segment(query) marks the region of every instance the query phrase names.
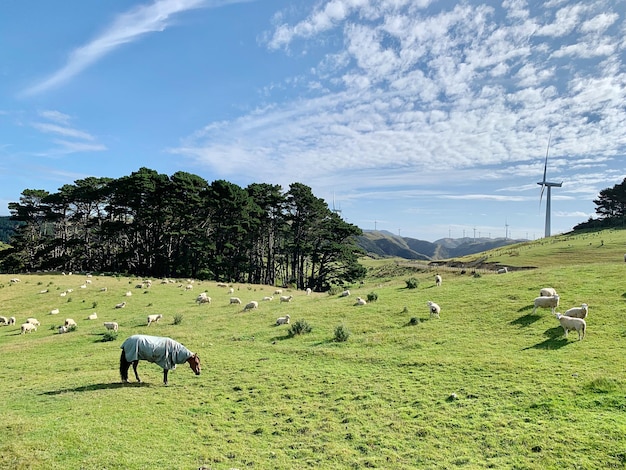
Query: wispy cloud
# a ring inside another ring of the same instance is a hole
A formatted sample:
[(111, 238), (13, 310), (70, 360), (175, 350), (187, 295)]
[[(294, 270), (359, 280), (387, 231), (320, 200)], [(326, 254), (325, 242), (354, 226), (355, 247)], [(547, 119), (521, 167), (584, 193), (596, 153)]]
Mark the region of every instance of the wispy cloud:
[(76, 49), (70, 53), (66, 65), (42, 81), (26, 90), (23, 94), (30, 95), (41, 93), (66, 82), (103, 57), (125, 44), (132, 43), (148, 33), (164, 31), (171, 23), (174, 16), (180, 13), (205, 6), (220, 6), (234, 1), (184, 0), (158, 0), (150, 4), (139, 6), (119, 15), (101, 34), (87, 44)]
[(55, 136), (51, 143), (55, 145), (54, 148), (43, 153), (38, 153), (39, 156), (63, 155), (81, 152), (87, 152), (102, 151), (107, 149), (105, 145), (98, 142), (92, 134), (76, 128), (71, 125), (71, 116), (55, 110), (45, 110), (38, 113), (39, 117), (52, 122), (40, 121), (31, 122), (30, 126), (44, 134), (49, 134)]

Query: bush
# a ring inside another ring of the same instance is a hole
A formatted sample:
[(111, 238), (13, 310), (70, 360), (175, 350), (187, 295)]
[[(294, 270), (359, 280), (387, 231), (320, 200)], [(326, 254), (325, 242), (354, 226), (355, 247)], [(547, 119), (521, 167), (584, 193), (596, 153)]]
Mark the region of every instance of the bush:
[(348, 329), (343, 325), (339, 325), (335, 328), (334, 335), (334, 341), (339, 342), (343, 342), (347, 341), (350, 335), (350, 333)]
[(339, 294), (341, 290), (339, 287), (340, 286), (331, 286), (328, 291), (328, 293), (330, 296), (334, 296)]
[(367, 301), (370, 302), (374, 302), (378, 300), (378, 295), (376, 292), (372, 292), (368, 294), (367, 295)]
[(104, 342), (113, 341), (117, 339), (118, 335), (118, 333), (110, 330), (110, 331), (105, 332), (102, 336), (102, 337), (101, 341)]
[(183, 319), (183, 315), (181, 314), (175, 314), (173, 319), (173, 323), (174, 325), (178, 325), (182, 323)]
[(310, 333), (312, 329), (306, 321), (302, 320), (298, 320), (291, 324), (287, 334), (291, 337), (303, 334)]
[(419, 282), (415, 277), (414, 279), (413, 277), (406, 280), (406, 288), (409, 289), (416, 289), (418, 286)]

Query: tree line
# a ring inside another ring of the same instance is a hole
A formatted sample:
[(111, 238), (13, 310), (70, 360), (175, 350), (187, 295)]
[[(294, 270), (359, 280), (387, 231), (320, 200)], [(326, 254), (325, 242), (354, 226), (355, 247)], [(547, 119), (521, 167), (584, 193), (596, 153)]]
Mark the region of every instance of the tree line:
[(626, 226), (626, 177), (622, 182), (617, 184), (612, 187), (601, 190), (597, 198), (593, 201), (596, 206), (596, 213), (599, 217), (594, 219), (591, 216), (587, 221), (575, 226), (573, 230), (590, 229), (597, 229), (615, 227), (622, 227)]
[(322, 291), (332, 286), (355, 281), (364, 277), (366, 269), (357, 262), (361, 252), (354, 239), (362, 233), (361, 229), (344, 221), (322, 199), (315, 197), (309, 187), (300, 183), (292, 183), (286, 192), (278, 185), (253, 183), (244, 189), (223, 179), (210, 183), (196, 175), (180, 171), (168, 176), (147, 168), (142, 168), (119, 179), (90, 177), (63, 186), (55, 193), (39, 190), (25, 189), (18, 202), (9, 203), (11, 219), (20, 223), (10, 240), (11, 248), (0, 252), (0, 269), (6, 272), (35, 271), (44, 270), (124, 273), (152, 277), (189, 277), (222, 281), (294, 286)]

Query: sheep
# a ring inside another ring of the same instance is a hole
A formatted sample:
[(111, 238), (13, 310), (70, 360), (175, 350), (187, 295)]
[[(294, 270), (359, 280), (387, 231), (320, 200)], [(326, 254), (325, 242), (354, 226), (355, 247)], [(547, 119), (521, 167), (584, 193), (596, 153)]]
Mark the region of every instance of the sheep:
[(26, 320), (26, 323), (30, 323), (36, 326), (40, 326), (40, 322), (36, 319), (31, 317)]
[(85, 284), (92, 284), (92, 280), (91, 279), (87, 279), (85, 282)]
[(16, 318), (12, 316), (12, 317), (9, 318), (8, 325), (14, 325), (16, 322)]
[(12, 278), (11, 280), (10, 278), (10, 283), (16, 283), (21, 282), (19, 278)]
[(233, 294), (234, 292), (234, 288), (230, 287), (232, 288), (229, 288), (229, 294)]
[(58, 333), (61, 334), (67, 333), (69, 331), (67, 327), (63, 325), (58, 327)]
[(42, 294), (48, 293), (50, 291), (47, 289), (42, 289), (44, 290), (40, 290), (39, 293)]
[(273, 296), (266, 296), (261, 300), (266, 301), (271, 301), (273, 300)]
[(131, 291), (127, 291), (125, 295), (127, 297), (129, 297), (133, 295)]
[(367, 304), (366, 300), (361, 298), (362, 297), (357, 297), (355, 305), (365, 305)]
[(79, 286), (81, 289), (86, 289), (87, 287), (87, 285), (85, 284), (83, 284)]
[(290, 315), (285, 315), (285, 316), (277, 318), (276, 323), (276, 325), (289, 324), (290, 322)]
[(243, 310), (245, 311), (255, 309), (259, 308), (258, 307), (258, 302), (256, 301), (251, 301), (247, 304), (246, 304)]
[(563, 315), (568, 317), (584, 319), (587, 317), (588, 313), (588, 306), (586, 303), (582, 303), (580, 307), (576, 307), (568, 309)]
[(210, 304), (212, 299), (205, 293), (207, 292), (202, 292), (204, 293), (199, 294), (196, 299), (196, 303), (201, 304), (206, 303)]
[(0, 325), (8, 325), (8, 319), (6, 317), (2, 316), (0, 316)]
[(116, 332), (118, 331), (118, 323), (116, 322), (104, 322), (103, 324), (106, 329), (108, 330), (112, 330)]
[(102, 287), (101, 289), (100, 287), (100, 292), (107, 292), (107, 287)]
[(65, 326), (68, 328), (72, 327), (76, 327), (77, 326), (76, 322), (72, 319), (67, 317), (64, 323), (64, 327)]
[(350, 296), (350, 291), (348, 290), (344, 290), (340, 295), (340, 297), (345, 297)]
[(55, 315), (60, 313), (60, 310), (58, 308), (54, 308), (56, 309), (52, 309), (49, 313), (51, 314), (49, 315)]
[(498, 269), (497, 270), (497, 274), (503, 274), (508, 273), (508, 269), (507, 267), (503, 267)]
[(290, 302), (293, 298), (293, 296), (291, 295), (287, 296), (281, 296), (280, 298), (280, 302)]
[(151, 326), (149, 325), (154, 322), (158, 322), (163, 316), (162, 314), (153, 314), (147, 316), (147, 326)]
[(87, 319), (88, 320), (95, 320), (99, 317), (97, 317), (97, 314), (98, 313), (94, 312), (88, 316)]
[(229, 286), (225, 283), (220, 283), (222, 282), (218, 283), (217, 282), (217, 287), (227, 287)]
[(274, 295), (278, 295), (282, 294), (283, 290), (282, 292), (282, 289), (277, 289), (274, 291)]
[(125, 307), (126, 306), (126, 302), (121, 302), (123, 303), (116, 304), (115, 307), (116, 309), (120, 309)]
[(312, 291), (311, 288), (307, 288), (306, 290), (306, 294), (307, 296), (311, 295)]
[(237, 297), (231, 297), (229, 303), (232, 304), (240, 304), (242, 303), (241, 300)]
[(430, 301), (427, 301), (427, 306), (429, 307), (430, 315), (431, 319), (433, 317), (440, 318), (440, 314), (441, 308), (439, 305), (434, 302)]
[(65, 292), (62, 292), (61, 291), (60, 296), (63, 297), (67, 296), (67, 291), (63, 291)]
[(532, 312), (533, 316), (538, 308), (551, 308), (553, 315), (556, 308), (559, 304), (559, 294), (551, 296), (541, 296), (534, 299), (534, 307)]
[(550, 287), (545, 287), (540, 290), (540, 294), (538, 295), (545, 297), (556, 295), (557, 295), (557, 291), (554, 288)]
[(187, 284), (185, 288), (185, 290), (189, 290), (193, 289), (193, 285), (191, 284)]
[(569, 330), (576, 330), (578, 333), (578, 337), (579, 341), (585, 337), (586, 333), (586, 323), (584, 319), (571, 317), (556, 313), (555, 315), (564, 330), (565, 337), (567, 338)]
[(437, 274), (435, 277), (435, 283), (437, 287), (440, 287), (442, 284), (442, 279), (441, 275)]
[(21, 325), (21, 334), (24, 334), (28, 332), (37, 331), (37, 329), (36, 325), (27, 322)]

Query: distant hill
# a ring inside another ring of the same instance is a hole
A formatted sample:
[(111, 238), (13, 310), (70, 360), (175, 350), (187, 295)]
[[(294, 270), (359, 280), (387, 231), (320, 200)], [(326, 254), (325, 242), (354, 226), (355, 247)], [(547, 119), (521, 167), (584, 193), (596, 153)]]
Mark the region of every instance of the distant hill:
[(381, 257), (398, 257), (417, 260), (439, 260), (465, 256), (525, 241), (501, 238), (476, 238), (466, 237), (457, 239), (447, 238), (440, 239), (434, 242), (430, 242), (412, 238), (399, 236), (387, 231), (365, 230), (361, 236), (357, 237), (357, 244), (369, 254)]

